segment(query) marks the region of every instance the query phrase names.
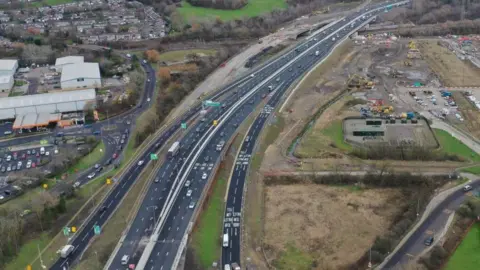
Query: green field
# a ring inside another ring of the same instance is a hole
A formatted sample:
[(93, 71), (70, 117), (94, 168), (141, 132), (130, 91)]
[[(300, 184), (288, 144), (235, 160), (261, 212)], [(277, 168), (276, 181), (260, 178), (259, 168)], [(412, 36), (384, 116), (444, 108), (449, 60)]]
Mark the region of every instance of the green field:
[(190, 5), (187, 1), (182, 1), (182, 7), (177, 9), (180, 14), (185, 18), (185, 20), (190, 22), (196, 19), (209, 18), (214, 19), (218, 17), (222, 20), (225, 21), (236, 19), (240, 19), (244, 17), (252, 17), (257, 16), (276, 9), (283, 9), (287, 7), (285, 0), (250, 0), (248, 4), (241, 9), (233, 10), (225, 10), (197, 7)]
[(466, 168), (461, 169), (462, 172), (465, 172), (477, 175), (480, 175), (480, 165), (476, 165), (478, 166), (474, 166)]
[(42, 0), (44, 1), (30, 3), (31, 6), (36, 7), (47, 6), (51, 6), (63, 4), (74, 2), (74, 0)]
[(337, 148), (347, 151), (353, 150), (352, 149), (352, 147), (344, 141), (343, 130), (342, 121), (333, 121), (327, 128), (323, 129), (322, 133), (326, 136), (327, 136), (334, 141), (333, 142)]
[(273, 264), (277, 269), (282, 270), (288, 270), (292, 269), (301, 270), (307, 270), (312, 269), (312, 265), (314, 260), (312, 256), (307, 253), (301, 251), (291, 244), (287, 244), (285, 251), (283, 251), (278, 259), (274, 260)]
[(460, 141), (453, 137), (447, 132), (439, 129), (433, 129), (436, 136), (441, 146), (441, 151), (450, 154), (457, 155), (467, 160), (470, 160), (474, 162), (480, 162), (480, 156)]
[(470, 231), (456, 250), (453, 255), (450, 259), (445, 268), (447, 270), (459, 270), (457, 269), (466, 270), (472, 270), (479, 269), (480, 263), (480, 224), (475, 224)]
[(201, 251), (196, 253), (203, 270), (204, 269), (208, 269), (212, 264), (212, 262), (217, 261), (220, 255), (221, 247), (222, 224), (224, 207), (224, 202), (223, 200), (228, 181), (220, 177), (215, 184), (214, 190), (208, 203), (208, 207), (204, 210), (201, 216), (198, 227), (193, 236), (193, 246), (196, 251)]

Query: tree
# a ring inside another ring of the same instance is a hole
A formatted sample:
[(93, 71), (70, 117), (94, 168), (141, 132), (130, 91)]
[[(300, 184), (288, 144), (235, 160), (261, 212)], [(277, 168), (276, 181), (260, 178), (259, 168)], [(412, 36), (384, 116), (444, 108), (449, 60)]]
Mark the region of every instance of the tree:
[(150, 62), (151, 62), (155, 63), (159, 61), (160, 53), (156, 50), (148, 50), (144, 52), (145, 56), (148, 60)]
[(158, 74), (157, 74), (163, 84), (165, 84), (165, 85), (169, 83), (171, 79), (171, 76), (169, 68), (165, 67), (160, 67), (158, 71)]

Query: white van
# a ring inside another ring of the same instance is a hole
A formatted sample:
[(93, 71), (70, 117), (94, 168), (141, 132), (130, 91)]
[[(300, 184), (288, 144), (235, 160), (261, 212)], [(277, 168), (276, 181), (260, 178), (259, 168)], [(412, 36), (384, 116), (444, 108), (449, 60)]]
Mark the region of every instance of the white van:
[(66, 258), (73, 252), (74, 248), (74, 246), (72, 245), (65, 245), (61, 250), (60, 252), (61, 258)]
[(123, 255), (121, 259), (121, 264), (123, 265), (127, 265), (129, 260), (129, 256), (127, 255)]
[(46, 148), (42, 147), (40, 149), (40, 154), (43, 155), (45, 154), (45, 149)]
[(231, 268), (229, 264), (225, 264), (224, 269), (225, 270), (231, 270)]

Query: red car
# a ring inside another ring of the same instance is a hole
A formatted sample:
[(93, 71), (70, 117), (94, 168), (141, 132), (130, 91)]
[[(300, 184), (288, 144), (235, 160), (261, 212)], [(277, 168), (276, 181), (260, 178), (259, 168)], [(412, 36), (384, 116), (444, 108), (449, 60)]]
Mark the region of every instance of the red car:
[(21, 159), (26, 159), (26, 154), (24, 152), (21, 156)]
[(40, 153), (38, 151), (36, 154), (36, 157), (40, 157)]
[(117, 153), (114, 153), (112, 157), (114, 159), (118, 158), (117, 157)]
[(32, 162), (31, 167), (34, 168), (36, 167), (36, 163), (34, 162)]

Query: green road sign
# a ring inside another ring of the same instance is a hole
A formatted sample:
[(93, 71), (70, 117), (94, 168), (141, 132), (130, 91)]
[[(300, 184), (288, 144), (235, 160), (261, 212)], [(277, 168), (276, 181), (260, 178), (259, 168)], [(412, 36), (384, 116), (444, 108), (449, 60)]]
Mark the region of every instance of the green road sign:
[(70, 228), (69, 227), (65, 227), (64, 226), (63, 231), (64, 236), (69, 236), (70, 232)]
[(101, 233), (101, 229), (99, 225), (95, 225), (94, 227), (94, 231), (95, 235), (99, 235)]
[(181, 128), (183, 129), (187, 129), (187, 123), (181, 123)]
[(46, 140), (40, 140), (40, 144), (43, 145), (48, 144), (48, 141)]
[(153, 153), (150, 154), (150, 159), (153, 160), (158, 160), (158, 158), (157, 154)]
[(205, 106), (214, 107), (220, 107), (221, 105), (221, 103), (219, 102), (214, 102), (210, 100), (208, 100), (204, 102)]

